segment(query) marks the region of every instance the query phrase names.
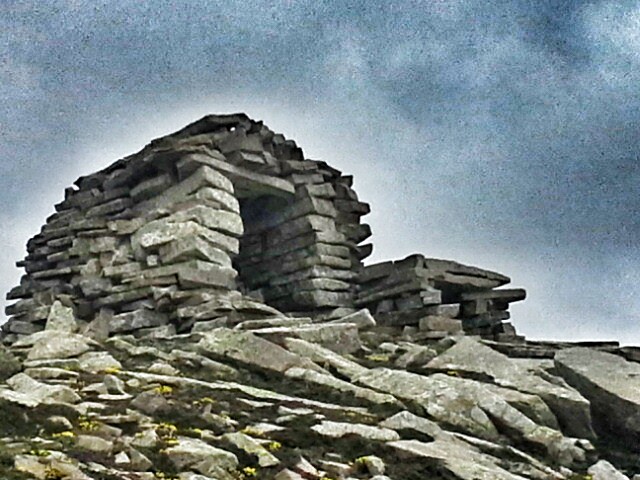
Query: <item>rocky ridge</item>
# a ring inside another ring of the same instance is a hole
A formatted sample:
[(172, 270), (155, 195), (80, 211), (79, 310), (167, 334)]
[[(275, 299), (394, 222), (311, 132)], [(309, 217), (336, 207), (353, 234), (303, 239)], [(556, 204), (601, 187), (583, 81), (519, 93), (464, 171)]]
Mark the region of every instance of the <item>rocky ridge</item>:
[(640, 397), (640, 350), (611, 342), (571, 343), (528, 341), (509, 324), (508, 304), (525, 299), (525, 290), (504, 287), (511, 279), (499, 273), (421, 255), (369, 265), (363, 263), (373, 246), (361, 244), (372, 232), (360, 219), (370, 211), (352, 189), (352, 179), (323, 162), (305, 159), (299, 146), (242, 114), (206, 117), (95, 174), (78, 179), (42, 229), (28, 244), (23, 281), (8, 294), (10, 320), (2, 326), (0, 354), (0, 477), (10, 479), (275, 479), (279, 480), (518, 479), (612, 480), (639, 477)]
[[(270, 327), (270, 320), (242, 322), (235, 327), (149, 339), (120, 334), (101, 341), (79, 334), (71, 308), (58, 305), (43, 331), (25, 337), (2, 350), (0, 397), (0, 476), (9, 479), (246, 479), (250, 478), (275, 479), (600, 479), (631, 478), (638, 470), (637, 423), (640, 413), (638, 364), (594, 346), (557, 349), (554, 360), (506, 356), (493, 348), (490, 342), (472, 336), (452, 336), (438, 340), (417, 340), (371, 322), (312, 324), (324, 330), (305, 330), (306, 323), (287, 329)], [(614, 370), (615, 376), (599, 373)]]

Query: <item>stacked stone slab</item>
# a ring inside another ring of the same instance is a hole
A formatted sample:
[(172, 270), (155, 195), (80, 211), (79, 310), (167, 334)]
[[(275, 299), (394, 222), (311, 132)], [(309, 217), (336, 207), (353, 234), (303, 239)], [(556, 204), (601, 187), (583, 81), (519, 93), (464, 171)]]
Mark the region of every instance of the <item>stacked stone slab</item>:
[(37, 236), (28, 242), (28, 256), (17, 265), (27, 270), (19, 285), (7, 297), (18, 302), (6, 308), (11, 320), (3, 326), (4, 337), (10, 341), (42, 329), (56, 300), (73, 308), (76, 316), (86, 322), (107, 322), (110, 333), (166, 328), (188, 329), (197, 320), (232, 319), (234, 312), (264, 316), (280, 315), (277, 310), (242, 294), (247, 293), (283, 310), (330, 316), (353, 312), (356, 273), (370, 248), (357, 246), (370, 230), (360, 224), (360, 217), (369, 211), (351, 188), (352, 178), (320, 161), (306, 160), (294, 142), (241, 115), (209, 116), (172, 135), (154, 141), (139, 153), (118, 161), (100, 172), (78, 179)]
[(359, 290), (355, 301), (356, 306), (370, 308), (379, 324), (397, 326), (417, 326), (428, 336), (446, 335), (463, 329), (466, 333), (492, 337), (512, 337), (516, 334), (511, 324), (505, 322), (510, 316), (508, 309), (510, 303), (523, 300), (527, 294), (521, 289), (497, 289), (510, 282), (509, 278), (498, 273), (445, 260), (426, 258), (422, 255), (412, 255), (404, 259), (365, 266), (359, 277)]
[(142, 151), (120, 160), (101, 171), (77, 179), (39, 233), (27, 243), (28, 256), (17, 265), (27, 270), (19, 285), (9, 292), (8, 299), (17, 301), (5, 309), (11, 319), (1, 327), (5, 343), (43, 329), (55, 304), (70, 307), (83, 328), (105, 335), (130, 332), (139, 335), (157, 335), (188, 331), (197, 324), (199, 328), (234, 325), (242, 321), (288, 316), (327, 322), (350, 315), (363, 306), (371, 309), (383, 323), (393, 325), (422, 325), (426, 330), (437, 331), (449, 320), (449, 328), (461, 319), (468, 332), (492, 335), (503, 331), (507, 304), (524, 293), (493, 289), (509, 281), (507, 277), (449, 262), (428, 260), (421, 256), (364, 267), (362, 262), (372, 251), (372, 244), (362, 244), (371, 234), (369, 226), (360, 222), (370, 207), (359, 200), (353, 188), (353, 178), (320, 161), (307, 159), (296, 143), (241, 114), (206, 117), (175, 133), (150, 142)]

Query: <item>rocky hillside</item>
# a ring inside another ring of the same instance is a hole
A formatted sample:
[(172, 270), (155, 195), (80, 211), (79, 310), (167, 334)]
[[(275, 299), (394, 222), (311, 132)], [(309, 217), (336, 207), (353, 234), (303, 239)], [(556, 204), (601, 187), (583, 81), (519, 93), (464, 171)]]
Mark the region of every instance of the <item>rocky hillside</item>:
[(143, 338), (123, 334), (107, 338), (96, 331), (80, 334), (72, 309), (56, 302), (42, 331), (26, 336), (0, 352), (0, 479), (264, 479), (293, 480), (366, 479), (385, 480), (435, 479), (496, 480), (539, 479), (608, 480), (639, 478), (638, 441), (640, 434), (640, 365), (632, 360), (637, 353), (608, 344), (581, 346), (535, 343), (497, 343), (470, 336), (452, 336), (437, 340), (421, 339), (419, 332), (404, 332), (377, 325), (366, 309), (329, 323), (289, 317), (240, 321), (235, 327)]
[(509, 304), (526, 299), (525, 289), (507, 287), (510, 277), (480, 268), (417, 254), (398, 260), (364, 265), (374, 246), (364, 243), (372, 231), (361, 219), (370, 211), (352, 187), (354, 179), (322, 161), (306, 158), (298, 144), (243, 114), (208, 116), (95, 173), (77, 179), (38, 234), (27, 242), (27, 256), (16, 264), (26, 271), (19, 284), (8, 293), (8, 318), (0, 334), (0, 479), (336, 480), (340, 479), (587, 480), (627, 479), (640, 472), (640, 350), (607, 343), (576, 345), (525, 341), (510, 322)]

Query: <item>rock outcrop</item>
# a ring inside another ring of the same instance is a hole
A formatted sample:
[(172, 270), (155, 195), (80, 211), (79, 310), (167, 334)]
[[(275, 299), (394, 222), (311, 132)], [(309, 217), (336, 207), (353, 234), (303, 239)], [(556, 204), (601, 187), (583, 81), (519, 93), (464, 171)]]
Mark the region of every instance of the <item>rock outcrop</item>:
[(242, 115), (207, 117), (96, 174), (79, 179), (38, 236), (29, 241), (25, 278), (8, 296), (17, 301), (7, 309), (12, 318), (4, 325), (0, 350), (0, 478), (54, 480), (113, 479), (248, 480), (396, 480), (432, 478), (468, 480), (571, 480), (632, 478), (640, 472), (639, 450), (638, 351), (609, 342), (584, 345), (526, 341), (507, 323), (509, 303), (525, 299), (524, 289), (504, 289), (508, 276), (416, 254), (399, 261), (362, 265), (372, 248), (361, 244), (370, 231), (359, 219), (369, 211), (352, 189), (352, 179), (320, 161), (305, 160), (298, 146)]
[(555, 356), (555, 365), (569, 384), (580, 390), (589, 401), (593, 411), (597, 413), (597, 419), (607, 419), (603, 422), (597, 422), (596, 426), (603, 431), (626, 437), (635, 442), (640, 442), (640, 364), (628, 362), (619, 356), (604, 352), (600, 352), (585, 348), (573, 348), (561, 351)]

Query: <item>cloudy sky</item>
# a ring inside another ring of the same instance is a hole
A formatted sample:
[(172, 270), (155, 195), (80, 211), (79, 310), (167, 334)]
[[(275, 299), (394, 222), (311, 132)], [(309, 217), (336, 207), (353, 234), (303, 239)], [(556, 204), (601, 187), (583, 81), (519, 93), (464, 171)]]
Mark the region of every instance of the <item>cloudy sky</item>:
[(615, 339), (640, 345), (640, 87), (640, 1), (499, 1), (244, 1), (2, 0), (0, 10), (0, 290), (7, 291), (21, 276), (12, 263), (24, 256), (25, 241), (37, 231), (71, 182), (141, 148), (151, 139), (171, 132), (208, 113), (243, 111), (298, 142), (309, 158), (320, 158), (355, 176), (357, 191), (375, 212), (366, 218), (374, 232), (374, 261), (400, 257), (414, 252), (466, 262), (507, 273), (530, 293), (528, 300), (512, 308), (516, 328), (533, 339)]

